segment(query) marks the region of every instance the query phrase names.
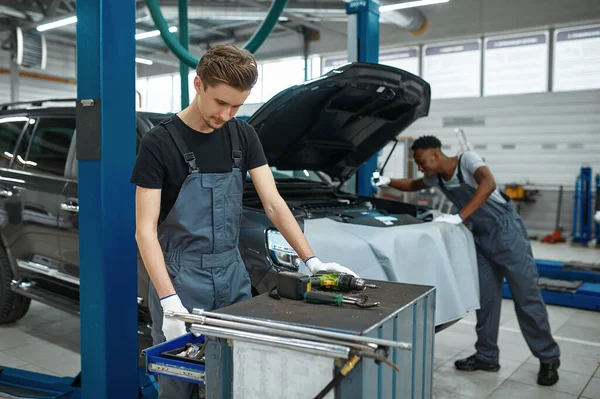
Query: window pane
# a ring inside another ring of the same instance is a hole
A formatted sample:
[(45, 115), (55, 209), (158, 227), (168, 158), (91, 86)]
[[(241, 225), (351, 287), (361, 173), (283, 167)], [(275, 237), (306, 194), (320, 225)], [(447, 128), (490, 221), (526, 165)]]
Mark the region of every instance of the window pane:
[(68, 153), (71, 141), (75, 128), (75, 118), (42, 118), (39, 122), (32, 139), (26, 159), (25, 166), (39, 172), (43, 172), (59, 176), (63, 176)]
[(180, 74), (174, 74), (173, 77), (173, 83), (172, 81), (173, 87), (172, 91), (173, 93), (173, 103), (171, 111), (173, 112), (177, 112), (181, 110), (181, 85)]
[(13, 150), (14, 151), (18, 139), (23, 129), (29, 118), (25, 117), (9, 117), (5, 118), (0, 118), (0, 167), (7, 167), (14, 156)]
[(148, 105), (147, 110), (153, 112), (171, 112), (173, 95), (172, 76), (163, 76), (151, 78), (148, 79)]
[(311, 72), (310, 79), (314, 79), (320, 77), (321, 75), (321, 57), (319, 56), (315, 56), (311, 58)]
[(262, 66), (260, 63), (258, 66), (258, 78), (256, 83), (245, 103), (247, 104), (258, 103), (262, 103), (262, 94), (263, 90), (262, 86), (263, 78), (263, 71)]
[(296, 59), (289, 59), (276, 62), (271, 62), (263, 64), (263, 81), (263, 96), (262, 101), (265, 102), (281, 91), (292, 86), (304, 82), (304, 61), (301, 57)]
[(190, 103), (192, 102), (196, 95), (196, 91), (194, 87), (194, 80), (196, 76), (196, 72), (195, 70), (191, 72), (190, 72), (188, 76), (189, 96)]
[(146, 78), (141, 78), (136, 80), (136, 106), (138, 110), (146, 111), (147, 107), (147, 90), (148, 82)]

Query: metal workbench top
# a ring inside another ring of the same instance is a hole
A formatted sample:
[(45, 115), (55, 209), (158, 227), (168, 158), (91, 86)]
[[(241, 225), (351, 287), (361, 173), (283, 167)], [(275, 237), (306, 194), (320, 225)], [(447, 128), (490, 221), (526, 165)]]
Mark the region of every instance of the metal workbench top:
[[(309, 327), (325, 328), (359, 335), (366, 333), (375, 328), (407, 306), (433, 289), (431, 286), (427, 286), (377, 281), (367, 281), (377, 285), (381, 288), (361, 291), (369, 296), (369, 302), (380, 302), (380, 306), (372, 308), (360, 308), (350, 304), (344, 304), (341, 308), (333, 305), (314, 304), (283, 298), (278, 300), (270, 297), (267, 293), (257, 296), (250, 300), (245, 301), (213, 311), (219, 313), (294, 324)], [(349, 292), (346, 296), (353, 296)]]

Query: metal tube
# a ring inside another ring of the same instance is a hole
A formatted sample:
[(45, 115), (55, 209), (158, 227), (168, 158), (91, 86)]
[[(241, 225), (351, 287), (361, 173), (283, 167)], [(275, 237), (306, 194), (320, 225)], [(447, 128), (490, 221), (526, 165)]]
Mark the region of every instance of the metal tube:
[(356, 350), (367, 351), (374, 351), (377, 347), (373, 347), (368, 345), (348, 342), (343, 342), (339, 340), (317, 336), (313, 334), (300, 333), (245, 323), (241, 323), (202, 316), (193, 315), (181, 313), (170, 312), (166, 313), (167, 317), (174, 317), (192, 324), (211, 325), (238, 330), (243, 330), (271, 335), (277, 335), (292, 338), (309, 340), (338, 345), (344, 345)]
[(192, 314), (225, 320), (262, 326), (297, 332), (317, 335), (337, 339), (368, 344), (372, 343), (381, 346), (385, 346), (408, 350), (412, 350), (412, 343), (400, 342), (356, 335), (351, 334), (339, 333), (322, 329), (297, 326), (290, 324), (286, 324), (255, 319), (212, 312), (205, 311), (202, 309), (193, 309)]
[(290, 349), (314, 355), (332, 358), (342, 358), (347, 359), (350, 355), (350, 349), (346, 347), (338, 345), (326, 344), (318, 342), (265, 335), (243, 331), (235, 331), (224, 328), (197, 324), (194, 324), (190, 327), (192, 332), (220, 338), (236, 340), (254, 343), (259, 343), (284, 349)]
[[(179, 40), (183, 49), (188, 51), (189, 43), (188, 16), (188, 0), (178, 0), (179, 12), (179, 25), (178, 30), (179, 36)], [(189, 81), (188, 77), (189, 69), (187, 64), (182, 60), (180, 60), (180, 91), (181, 101), (180, 108), (185, 109), (189, 104)]]

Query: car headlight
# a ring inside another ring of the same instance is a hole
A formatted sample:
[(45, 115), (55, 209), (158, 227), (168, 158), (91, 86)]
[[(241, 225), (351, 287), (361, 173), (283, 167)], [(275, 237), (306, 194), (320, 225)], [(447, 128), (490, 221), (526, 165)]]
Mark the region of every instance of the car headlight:
[(297, 271), (302, 262), (298, 255), (295, 251), (278, 230), (267, 230), (267, 243), (270, 255), (273, 262), (278, 265)]

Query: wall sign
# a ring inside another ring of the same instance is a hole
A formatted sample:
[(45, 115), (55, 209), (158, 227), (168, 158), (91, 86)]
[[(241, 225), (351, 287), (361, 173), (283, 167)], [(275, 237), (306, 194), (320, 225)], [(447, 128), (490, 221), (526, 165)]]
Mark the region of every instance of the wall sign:
[(484, 83), (483, 90), (484, 96), (516, 94), (545, 92), (548, 90), (549, 32), (538, 32), (526, 34), (484, 38)]
[(423, 77), (431, 86), (432, 98), (440, 99), (445, 98), (477, 97), (481, 96), (481, 39), (437, 45), (424, 45), (423, 70)]
[(418, 76), (419, 74), (419, 47), (415, 46), (413, 47), (381, 51), (379, 57), (379, 64), (395, 67), (406, 71)]
[(563, 29), (557, 29), (555, 32), (555, 37), (553, 61), (553, 91), (563, 91), (596, 89), (600, 88), (600, 25)]

